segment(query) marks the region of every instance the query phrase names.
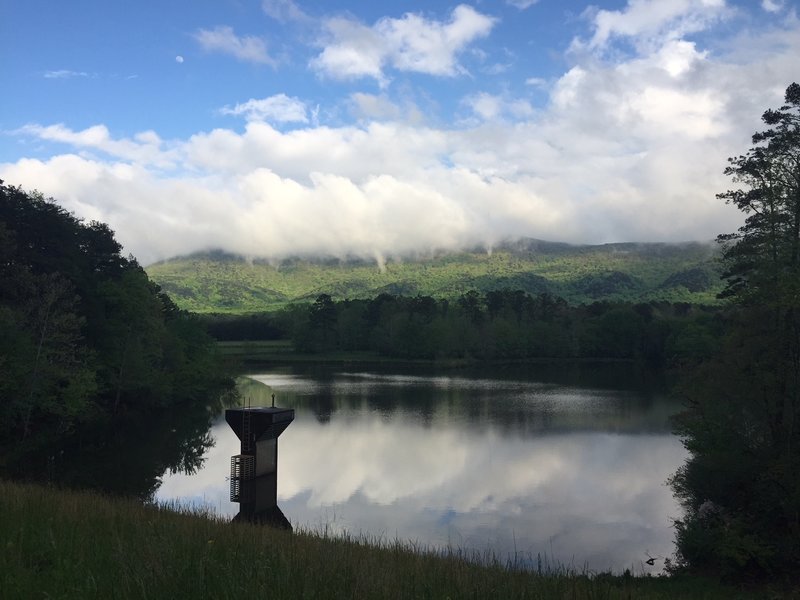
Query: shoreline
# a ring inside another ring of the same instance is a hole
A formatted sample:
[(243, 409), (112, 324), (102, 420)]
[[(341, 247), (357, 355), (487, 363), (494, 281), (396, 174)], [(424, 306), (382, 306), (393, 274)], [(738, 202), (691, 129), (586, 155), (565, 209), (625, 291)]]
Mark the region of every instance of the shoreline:
[(532, 365), (549, 366), (623, 364), (648, 366), (646, 362), (628, 358), (586, 357), (544, 357), (538, 358), (485, 360), (472, 358), (446, 359), (412, 359), (383, 356), (373, 352), (356, 351), (350, 352), (317, 353), (313, 354), (296, 352), (288, 340), (263, 341), (251, 340), (218, 341), (217, 345), (223, 358), (238, 360), (246, 364), (267, 363), (291, 364), (295, 363), (318, 364), (364, 364), (411, 366), (427, 366), (445, 368), (456, 368), (480, 366), (499, 367), (510, 365)]

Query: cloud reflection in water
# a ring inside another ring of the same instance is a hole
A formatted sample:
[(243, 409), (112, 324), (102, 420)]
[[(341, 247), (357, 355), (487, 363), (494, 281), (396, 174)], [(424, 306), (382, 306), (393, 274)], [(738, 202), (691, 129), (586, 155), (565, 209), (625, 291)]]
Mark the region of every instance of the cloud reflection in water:
[[(381, 376), (339, 373), (333, 377), (314, 379), (285, 374), (253, 376), (296, 410), (296, 420), (280, 439), (278, 492), (280, 507), (294, 525), (374, 536), (387, 540), (401, 539), (440, 548), (450, 544), (465, 550), (535, 561), (538, 552), (561, 563), (598, 570), (647, 569), (646, 556), (668, 556), (673, 550), (671, 521), (680, 511), (665, 482), (686, 456), (678, 439), (670, 435), (665, 416), (673, 409), (657, 399), (644, 399), (634, 393), (593, 390), (521, 381), (515, 382), (445, 377)], [(166, 476), (158, 498), (200, 498), (225, 514), (235, 514), (239, 506), (227, 503), (226, 471), (230, 455), (238, 452), (238, 441), (223, 421), (213, 427), (217, 444), (209, 454), (206, 469), (192, 477)], [(649, 570), (661, 570), (662, 561)]]

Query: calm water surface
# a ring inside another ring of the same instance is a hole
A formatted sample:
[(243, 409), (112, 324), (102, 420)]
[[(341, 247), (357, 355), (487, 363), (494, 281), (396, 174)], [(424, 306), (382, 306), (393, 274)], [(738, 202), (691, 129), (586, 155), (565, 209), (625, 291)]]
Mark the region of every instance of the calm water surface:
[[(633, 377), (627, 367), (607, 367), (589, 372), (532, 373), (530, 369), (480, 374), (378, 372), (359, 369), (286, 369), (252, 372), (242, 385), (243, 394), (255, 405), (268, 405), (273, 392), (279, 405), (296, 409), (296, 419), (279, 439), (278, 504), (293, 526), (362, 535), (389, 541), (397, 538), (431, 548), (455, 547), (535, 566), (539, 555), (550, 562), (594, 570), (660, 571), (674, 547), (671, 520), (681, 513), (665, 481), (685, 459), (685, 450), (670, 432), (669, 416), (680, 409), (660, 391)], [(155, 498), (205, 505), (233, 517), (240, 507), (228, 500), (230, 456), (239, 452), (239, 440), (220, 415), (210, 431), (215, 441), (201, 469), (193, 475), (166, 474)], [(644, 563), (649, 556), (657, 559), (653, 568)]]

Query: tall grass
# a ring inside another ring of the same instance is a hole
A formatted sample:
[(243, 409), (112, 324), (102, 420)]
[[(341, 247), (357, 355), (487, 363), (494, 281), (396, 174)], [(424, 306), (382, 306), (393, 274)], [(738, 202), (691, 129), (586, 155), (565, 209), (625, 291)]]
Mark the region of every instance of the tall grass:
[(364, 538), (342, 538), (303, 532), (293, 533), (261, 526), (229, 523), (211, 514), (173, 507), (144, 506), (132, 500), (105, 497), (101, 495), (0, 481), (0, 597), (4, 599), (27, 598), (235, 598), (239, 600), (254, 598), (704, 598), (747, 597), (741, 593), (701, 579), (594, 575), (556, 568), (542, 574), (508, 568), (496, 561), (488, 565), (477, 565), (457, 551), (436, 555), (399, 542), (378, 542)]

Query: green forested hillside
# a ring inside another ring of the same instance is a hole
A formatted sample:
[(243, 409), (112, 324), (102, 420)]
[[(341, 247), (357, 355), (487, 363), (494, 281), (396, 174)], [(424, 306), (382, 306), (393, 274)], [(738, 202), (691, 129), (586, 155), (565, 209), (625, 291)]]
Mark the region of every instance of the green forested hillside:
[(589, 246), (576, 246), (532, 240), (522, 240), (496, 249), (491, 253), (475, 251), (387, 262), (384, 269), (379, 269), (374, 261), (329, 259), (289, 259), (272, 263), (262, 260), (248, 261), (240, 257), (220, 252), (193, 255), (150, 265), (146, 271), (182, 308), (199, 312), (244, 312), (274, 309), (289, 303), (311, 301), (323, 292), (335, 299), (371, 298), (381, 293), (411, 296), (421, 294), (441, 298), (454, 298), (470, 290), (482, 292), (506, 288), (522, 290), (534, 294), (549, 292), (576, 304), (603, 299), (636, 301), (665, 300), (674, 302), (713, 303), (720, 287), (716, 248), (713, 244), (689, 243), (673, 245), (624, 243)]

